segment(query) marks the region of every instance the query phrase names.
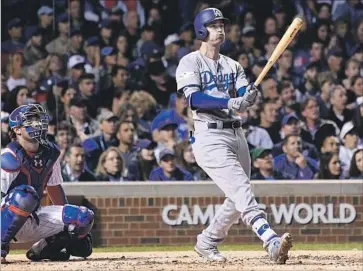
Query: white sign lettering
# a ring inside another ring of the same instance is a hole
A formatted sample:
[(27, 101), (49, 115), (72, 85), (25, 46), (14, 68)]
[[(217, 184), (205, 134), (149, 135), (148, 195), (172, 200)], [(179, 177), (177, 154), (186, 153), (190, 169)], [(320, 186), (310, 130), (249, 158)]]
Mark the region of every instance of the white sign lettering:
[[(297, 204), (293, 203), (288, 205), (284, 204), (277, 206), (275, 204), (271, 204), (270, 206), (273, 219), (276, 224), (281, 224), (283, 220), (285, 224), (290, 224), (294, 221), (299, 224), (307, 224), (311, 223), (316, 224), (320, 223), (329, 224), (347, 224), (353, 222), (356, 217), (356, 210), (353, 205), (345, 203), (340, 203), (338, 206), (339, 211), (338, 216), (334, 217), (334, 205), (331, 203), (326, 205), (317, 203), (311, 205), (304, 203)], [(209, 204), (206, 208), (204, 212), (199, 205), (193, 205), (189, 210), (188, 205), (182, 205), (179, 207), (176, 205), (169, 205), (165, 206), (162, 212), (162, 218), (164, 222), (169, 225), (179, 225), (183, 224), (192, 225), (196, 225), (200, 224), (205, 225), (212, 220), (213, 216), (221, 205), (215, 205)], [(168, 214), (173, 211), (177, 213), (176, 218), (171, 218)], [(267, 209), (265, 204), (259, 204), (259, 208), (263, 210)], [(240, 223), (240, 219), (238, 219), (235, 223), (236, 224)]]

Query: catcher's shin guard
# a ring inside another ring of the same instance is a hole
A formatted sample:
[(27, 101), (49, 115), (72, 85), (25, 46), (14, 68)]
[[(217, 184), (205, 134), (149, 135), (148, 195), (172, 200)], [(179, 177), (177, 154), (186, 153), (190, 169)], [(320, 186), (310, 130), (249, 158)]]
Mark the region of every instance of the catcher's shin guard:
[(15, 238), (16, 235), (21, 228), (25, 223), (32, 213), (38, 208), (39, 204), (39, 197), (37, 193), (33, 187), (26, 185), (21, 185), (16, 187), (7, 194), (4, 199), (4, 203), (1, 210), (1, 256), (5, 258), (8, 253), (8, 246), (11, 240)]

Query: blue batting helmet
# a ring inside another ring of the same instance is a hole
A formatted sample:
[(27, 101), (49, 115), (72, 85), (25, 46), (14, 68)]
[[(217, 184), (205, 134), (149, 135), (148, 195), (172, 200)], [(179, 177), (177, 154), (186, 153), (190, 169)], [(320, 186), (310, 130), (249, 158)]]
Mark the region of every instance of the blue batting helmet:
[(215, 8), (208, 8), (199, 12), (196, 17), (194, 21), (194, 28), (197, 39), (201, 40), (205, 40), (208, 34), (208, 32), (206, 28), (206, 25), (213, 22), (217, 20), (222, 20), (229, 23), (229, 19), (225, 18), (220, 10), (219, 10)]
[(49, 116), (42, 106), (38, 104), (29, 104), (20, 106), (13, 111), (9, 116), (9, 125), (11, 129), (18, 127), (25, 127), (26, 131), (30, 137), (35, 139), (42, 143), (43, 139), (44, 140), (48, 130)]

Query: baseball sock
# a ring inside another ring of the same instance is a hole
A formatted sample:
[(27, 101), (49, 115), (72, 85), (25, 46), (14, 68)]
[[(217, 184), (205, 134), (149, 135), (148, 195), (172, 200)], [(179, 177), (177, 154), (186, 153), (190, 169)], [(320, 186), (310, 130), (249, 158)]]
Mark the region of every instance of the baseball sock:
[(265, 218), (261, 216), (256, 216), (251, 222), (251, 226), (253, 230), (263, 243), (266, 244), (271, 240), (277, 236), (276, 232), (273, 230), (271, 228), (269, 224)]

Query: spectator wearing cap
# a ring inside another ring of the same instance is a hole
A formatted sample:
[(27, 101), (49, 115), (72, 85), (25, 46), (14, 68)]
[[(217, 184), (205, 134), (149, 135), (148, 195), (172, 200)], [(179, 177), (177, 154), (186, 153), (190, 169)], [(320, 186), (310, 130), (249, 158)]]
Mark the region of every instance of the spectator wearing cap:
[(250, 58), (252, 63), (254, 63), (257, 59), (258, 58), (262, 56), (262, 50), (258, 49), (255, 43), (256, 43), (256, 30), (253, 26), (247, 25), (242, 29), (242, 36), (241, 41), (242, 39), (243, 48), (248, 54), (249, 58)]
[(70, 46), (69, 38), (68, 37), (70, 24), (69, 26), (69, 18), (67, 13), (63, 13), (57, 17), (57, 24), (58, 28), (59, 36), (50, 42), (46, 45), (46, 49), (48, 53), (55, 53), (61, 55), (63, 55), (69, 52)]
[(332, 90), (330, 99), (331, 107), (329, 112), (328, 119), (332, 121), (337, 125), (339, 129), (341, 129), (345, 122), (349, 121), (352, 119), (353, 115), (352, 111), (346, 108), (347, 102), (347, 98), (346, 91), (342, 85), (336, 85)]
[(121, 119), (119, 124), (117, 133), (117, 137), (119, 141), (118, 149), (119, 149), (125, 162), (126, 170), (125, 174), (128, 180), (137, 181), (141, 180), (140, 164), (138, 158), (138, 148), (134, 145), (134, 141), (136, 136), (136, 132), (134, 124), (130, 120)]
[(302, 152), (302, 141), (300, 136), (296, 135), (287, 135), (283, 140), (283, 154), (274, 158), (274, 166), (275, 170), (287, 178), (292, 180), (297, 179), (304, 180), (308, 180), (313, 179), (314, 175), (318, 170), (318, 163), (314, 160), (308, 157), (305, 157)]
[(87, 111), (87, 103), (83, 98), (75, 96), (72, 100), (71, 98), (70, 104), (69, 117), (72, 124), (76, 130), (78, 136), (82, 142), (88, 138), (94, 135), (99, 130), (99, 126), (97, 122), (89, 117)]
[(78, 143), (74, 143), (69, 145), (65, 153), (65, 162), (62, 166), (61, 170), (64, 183), (65, 182), (75, 182), (92, 181), (96, 181), (94, 174), (88, 170), (85, 166), (85, 153), (83, 147)]
[(96, 118), (97, 114), (97, 110), (100, 104), (100, 102), (99, 97), (95, 94), (96, 90), (95, 76), (91, 73), (85, 73), (79, 77), (78, 88), (80, 96), (86, 101), (87, 107), (87, 111), (90, 117), (95, 118)]
[(31, 37), (29, 41), (27, 43), (24, 50), (24, 58), (26, 62), (27, 65), (32, 65), (39, 61), (43, 59), (47, 56), (47, 53), (44, 48), (43, 37), (42, 30), (39, 28), (34, 28), (33, 32), (31, 33)]
[(131, 56), (127, 55), (128, 51), (128, 44), (127, 37), (125, 33), (120, 33), (117, 38), (116, 41), (116, 46), (117, 52), (116, 61), (117, 65), (125, 66), (126, 67), (129, 63)]
[(82, 75), (85, 73), (85, 59), (83, 56), (79, 55), (74, 55), (69, 58), (67, 66), (70, 71), (69, 78), (71, 83), (76, 85)]
[(112, 85), (112, 70), (113, 68), (116, 64), (116, 57), (117, 53), (115, 49), (112, 47), (103, 47), (101, 51), (102, 64), (103, 64), (100, 71), (100, 89), (102, 90), (110, 88)]
[(342, 129), (340, 133), (340, 140), (344, 144), (340, 146), (339, 155), (339, 159), (342, 163), (344, 165), (343, 167), (343, 171), (348, 175), (349, 170), (351, 161), (354, 153), (358, 147), (359, 143), (358, 131), (351, 120), (343, 125)]
[(97, 167), (95, 171), (97, 181), (106, 181), (117, 182), (124, 181), (127, 179), (124, 175), (125, 169), (125, 163), (121, 155), (120, 150), (116, 147), (110, 147), (102, 153), (99, 159)]
[(11, 54), (16, 52), (23, 51), (23, 50), (25, 46), (21, 40), (22, 36), (23, 26), (23, 24), (20, 18), (14, 18), (8, 22), (7, 27), (6, 29), (10, 39), (5, 41), (1, 43), (1, 49), (2, 53), (7, 53)]
[(165, 66), (167, 70), (167, 74), (172, 77), (175, 78), (175, 74), (177, 66), (179, 62), (178, 55), (178, 51), (181, 47), (183, 44), (182, 40), (180, 38), (177, 34), (170, 34), (172, 35), (168, 35), (164, 41), (165, 51), (164, 57), (162, 58), (164, 65)]
[(338, 127), (333, 121), (325, 119), (321, 119), (320, 117), (320, 113), (318, 103), (316, 97), (310, 96), (305, 99), (301, 104), (301, 114), (303, 117), (302, 129), (310, 133), (313, 139), (315, 138), (315, 134), (320, 127), (325, 124), (330, 124), (334, 126), (336, 130), (335, 134), (339, 134), (340, 129)]
[(159, 167), (155, 169), (151, 172), (149, 177), (149, 181), (193, 181), (193, 178), (192, 174), (176, 165), (176, 157), (174, 151), (167, 149), (165, 149), (160, 152), (158, 159)]
[(176, 121), (170, 118), (163, 118), (162, 120), (158, 122), (157, 131), (157, 136), (155, 136), (155, 130), (153, 133), (154, 140), (158, 143), (158, 145), (155, 151), (155, 154), (157, 158), (160, 152), (160, 151), (166, 148), (170, 149), (174, 149), (174, 147), (177, 143), (178, 142), (177, 131), (178, 123), (177, 125)]
[(191, 143), (190, 144), (189, 140), (186, 140), (181, 142), (176, 145), (175, 146), (176, 161), (179, 166), (192, 174), (193, 180), (200, 181), (209, 179), (208, 175), (200, 168), (196, 162)]
[(120, 119), (110, 111), (104, 108), (98, 116), (97, 120), (99, 123), (99, 128), (102, 134), (95, 136), (91, 137), (85, 140), (82, 144), (85, 150), (87, 168), (92, 171), (94, 171), (98, 163), (100, 155), (110, 147), (119, 145), (119, 141), (116, 136), (117, 132), (117, 123)]
[(32, 34), (35, 29), (39, 29), (42, 33), (43, 39), (43, 44), (47, 44), (52, 40), (53, 36), (52, 21), (53, 23), (53, 9), (48, 6), (44, 5), (39, 8), (37, 12), (38, 18), (38, 24), (36, 25), (29, 26), (25, 28), (25, 35), (27, 39), (27, 40), (31, 38)]
[(76, 55), (84, 55), (83, 48), (83, 35), (80, 28), (72, 28), (70, 32), (70, 43), (69, 52), (66, 53), (66, 56), (71, 57), (69, 56)]
[(336, 135), (336, 131), (335, 126), (329, 123), (325, 123), (327, 124), (320, 125), (322, 126), (316, 131), (314, 141), (316, 147), (320, 154), (321, 153), (330, 152), (339, 153), (339, 147), (340, 145), (338, 137)]
[(85, 53), (86, 63), (90, 68), (90, 72), (94, 74), (96, 82), (99, 82), (99, 73), (101, 65), (101, 61), (100, 46), (99, 38), (96, 36), (92, 36), (85, 41), (84, 48)]
[(116, 65), (112, 67), (111, 74), (111, 86), (105, 89), (103, 87), (98, 94), (100, 101), (102, 107), (111, 109), (116, 114), (119, 108), (120, 104), (115, 104), (115, 108), (113, 110), (113, 101), (115, 97), (120, 98), (121, 93), (125, 94), (121, 102), (127, 102), (130, 97), (130, 91), (127, 86), (128, 78), (129, 80), (130, 75), (127, 69), (122, 66)]
[(273, 158), (271, 154), (271, 149), (257, 148), (256, 148), (251, 152), (251, 156), (254, 169), (258, 172), (254, 173), (251, 177), (251, 180), (281, 180), (285, 179), (282, 173), (279, 172), (274, 170), (274, 163)]
[(138, 157), (140, 165), (141, 181), (146, 181), (150, 175), (151, 171), (157, 168), (158, 166), (157, 162), (156, 161), (154, 150), (157, 145), (156, 143), (148, 139), (143, 139), (138, 141), (137, 147), (139, 148), (139, 152)]
[(277, 115), (278, 117), (277, 109), (277, 105), (275, 101), (268, 99), (263, 102), (261, 106), (260, 113), (259, 111), (260, 121), (259, 126), (267, 131), (270, 136), (271, 139), (274, 144), (278, 143), (281, 140), (279, 132), (279, 125), (277, 121)]
[(9, 76), (6, 82), (7, 89), (11, 92), (16, 86), (25, 85), (26, 85), (26, 80), (23, 73), (24, 61), (23, 53), (19, 52), (16, 52), (10, 56), (9, 63), (8, 63), (6, 68), (9, 74)]
[[(280, 134), (282, 139), (289, 135), (299, 135), (302, 140), (302, 152), (305, 157), (309, 157), (313, 159), (318, 160), (319, 156), (317, 151), (315, 147), (312, 143), (313, 143), (311, 136), (309, 133), (301, 129), (300, 125), (301, 123), (299, 119), (295, 113), (292, 113), (284, 116), (281, 122), (281, 127)], [(272, 153), (273, 157), (283, 154), (282, 141), (273, 146)]]

